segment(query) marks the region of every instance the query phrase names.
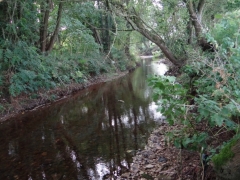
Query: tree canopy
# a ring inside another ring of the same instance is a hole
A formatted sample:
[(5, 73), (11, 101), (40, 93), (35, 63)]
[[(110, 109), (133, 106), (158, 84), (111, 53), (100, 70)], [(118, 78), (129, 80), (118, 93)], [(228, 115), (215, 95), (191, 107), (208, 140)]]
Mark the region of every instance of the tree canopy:
[(16, 96), (22, 93), (34, 92), (43, 87), (48, 89), (71, 82), (82, 82), (86, 80), (88, 76), (118, 69), (125, 70), (132, 67), (133, 63), (130, 61), (135, 53), (136, 56), (145, 46), (149, 48), (150, 42), (154, 44), (161, 50), (162, 54), (176, 66), (180, 67), (184, 65), (189, 57), (189, 49), (193, 49), (200, 48), (204, 51), (216, 51), (214, 44), (210, 42), (207, 36), (218, 19), (223, 16), (226, 12), (235, 11), (239, 1), (235, 0), (131, 0), (95, 0), (82, 1), (64, 0), (2, 0), (0, 3), (0, 23), (1, 27), (0, 42), (0, 57), (1, 63), (0, 72), (0, 83), (2, 93), (9, 96)]

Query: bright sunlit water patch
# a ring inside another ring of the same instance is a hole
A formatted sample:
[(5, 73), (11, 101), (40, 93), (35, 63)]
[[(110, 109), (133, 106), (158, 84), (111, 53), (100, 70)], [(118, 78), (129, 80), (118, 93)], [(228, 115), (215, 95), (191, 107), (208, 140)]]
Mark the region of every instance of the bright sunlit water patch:
[(99, 179), (103, 179), (104, 175), (109, 174), (110, 173), (109, 168), (110, 167), (107, 167), (105, 163), (98, 163), (97, 165), (96, 163), (96, 168), (98, 175)]
[(158, 120), (163, 118), (163, 115), (157, 110), (158, 108), (158, 104), (157, 106), (155, 102), (152, 102), (149, 106), (150, 110), (152, 111), (154, 115), (154, 119)]
[(163, 75), (167, 72), (168, 68), (166, 64), (158, 62), (153, 62), (155, 63), (151, 63), (153, 64), (151, 65), (153, 69), (154, 75), (159, 75), (159, 76)]

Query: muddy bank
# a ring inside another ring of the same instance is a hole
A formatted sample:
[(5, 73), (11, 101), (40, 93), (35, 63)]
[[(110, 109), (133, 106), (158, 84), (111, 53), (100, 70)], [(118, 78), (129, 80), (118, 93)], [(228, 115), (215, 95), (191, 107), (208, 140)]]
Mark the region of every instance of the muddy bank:
[(93, 77), (87, 80), (87, 82), (80, 84), (74, 83), (70, 84), (66, 84), (60, 87), (54, 88), (56, 89), (46, 90), (42, 90), (34, 94), (23, 94), (15, 98), (11, 97), (10, 99), (11, 103), (10, 103), (4, 98), (0, 98), (0, 104), (2, 105), (3, 109), (1, 114), (0, 115), (0, 122), (2, 122), (10, 118), (17, 116), (19, 114), (27, 112), (25, 111), (30, 111), (55, 102), (64, 99), (73, 94), (90, 86), (95, 84), (102, 83), (118, 78), (127, 74), (130, 70), (129, 71), (119, 72), (121, 71), (111, 74), (103, 74), (99, 76)]

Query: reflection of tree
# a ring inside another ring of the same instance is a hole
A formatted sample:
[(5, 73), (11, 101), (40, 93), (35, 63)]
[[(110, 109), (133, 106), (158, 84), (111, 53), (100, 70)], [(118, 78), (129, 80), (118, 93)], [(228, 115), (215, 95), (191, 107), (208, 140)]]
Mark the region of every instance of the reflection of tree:
[[(18, 174), (22, 174), (21, 179), (26, 179), (30, 173), (33, 179), (41, 179), (43, 170), (46, 176), (51, 179), (53, 174), (57, 174), (59, 178), (63, 176), (74, 179), (81, 177), (84, 179), (89, 179), (89, 171), (91, 168), (92, 176), (97, 178), (99, 174), (96, 164), (101, 163), (105, 164), (111, 176), (117, 173), (119, 174), (130, 168), (131, 156), (127, 151), (140, 148), (140, 144), (144, 142), (144, 138), (139, 137), (145, 134), (149, 127), (153, 127), (154, 123), (153, 119), (153, 115), (149, 110), (149, 104), (151, 101), (151, 95), (145, 96), (147, 83), (145, 79), (147, 69), (139, 68), (133, 73), (121, 79), (100, 85), (97, 85), (61, 105), (56, 105), (52, 110), (49, 106), (49, 111), (44, 111), (46, 115), (40, 114), (36, 114), (28, 119), (23, 123), (18, 122), (9, 130), (1, 129), (0, 133), (4, 134), (0, 139), (3, 144), (0, 148), (0, 155), (8, 156), (5, 149), (9, 148), (9, 141), (16, 142), (11, 144), (19, 147), (16, 152), (17, 160), (11, 161), (15, 158), (6, 158), (0, 161), (0, 168), (5, 167), (7, 163), (16, 168), (10, 172), (5, 171), (10, 175)], [(44, 142), (41, 138), (44, 133)], [(117, 101), (122, 99), (124, 103)], [(73, 153), (76, 159), (73, 159)], [(81, 164), (80, 168), (77, 163)]]
[[(63, 125), (59, 124), (59, 130), (57, 134), (58, 137), (60, 137), (56, 139), (56, 146), (59, 151), (60, 151), (62, 158), (63, 156), (64, 162), (65, 164), (68, 169), (67, 171), (68, 173), (71, 172), (71, 176), (69, 173), (68, 177), (72, 177), (75, 179), (79, 179), (78, 176), (78, 167), (81, 171), (81, 174), (83, 177), (88, 179), (87, 166), (85, 161), (84, 163), (85, 158), (81, 157), (80, 156), (77, 144), (73, 139), (66, 131), (62, 126)], [(68, 146), (70, 150), (66, 151), (66, 150)], [(76, 159), (76, 160), (73, 159), (77, 158)], [(78, 162), (79, 164), (79, 165), (77, 164)], [(66, 171), (66, 169), (63, 170)]]
[[(127, 143), (124, 130), (122, 121), (120, 115), (118, 118), (120, 127), (121, 129), (121, 134), (123, 143), (122, 148), (123, 146), (123, 150), (125, 154), (125, 159), (129, 160), (131, 157), (129, 153), (127, 153), (127, 149), (128, 151), (126, 144)], [(125, 168), (130, 169), (130, 163), (131, 162), (127, 161), (127, 167)]]
[[(133, 132), (134, 136), (134, 140), (135, 150), (139, 149), (138, 148), (138, 143), (137, 136), (138, 138), (137, 133), (137, 124), (138, 126), (137, 117), (137, 113), (135, 109), (136, 106), (132, 106), (132, 111), (134, 118), (133, 116), (134, 124), (134, 132), (133, 130), (134, 134)], [(133, 87), (131, 81), (128, 81), (128, 89), (130, 90), (132, 97), (132, 102), (135, 103), (136, 101), (135, 95), (133, 91)]]

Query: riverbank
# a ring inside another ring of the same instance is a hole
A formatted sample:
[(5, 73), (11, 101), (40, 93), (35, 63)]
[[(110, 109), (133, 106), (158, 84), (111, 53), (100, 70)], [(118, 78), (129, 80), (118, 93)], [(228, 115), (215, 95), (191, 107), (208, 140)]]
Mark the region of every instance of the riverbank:
[[(181, 128), (181, 125), (170, 126), (166, 123), (164, 123), (161, 125), (152, 132), (149, 138), (144, 150), (138, 151), (133, 158), (133, 162), (130, 170), (131, 171), (123, 174), (120, 179), (130, 179), (153, 180), (175, 180), (182, 179), (187, 180), (198, 179), (202, 179), (203, 175), (203, 167), (200, 160), (201, 155), (196, 152), (183, 149), (177, 149), (172, 143), (168, 141), (165, 134), (174, 130)], [(216, 175), (211, 164), (205, 169), (204, 179), (216, 179)]]
[(200, 154), (199, 152), (186, 149), (182, 148), (176, 148), (172, 141), (168, 140), (167, 134), (170, 133), (179, 131), (184, 128), (183, 125), (176, 124), (171, 126), (168, 123), (164, 122), (152, 132), (144, 149), (137, 152), (133, 158), (133, 161), (129, 172), (122, 174), (119, 180), (137, 179), (144, 180), (191, 180), (195, 179), (200, 180), (211, 180), (220, 179), (217, 177), (228, 177), (230, 180), (230, 174), (226, 174), (231, 171), (231, 179), (237, 176), (239, 171), (239, 151), (236, 151), (236, 147), (238, 149), (239, 145), (234, 146), (232, 149), (235, 155), (234, 157), (227, 165), (222, 167), (221, 171), (217, 172), (215, 171), (214, 166), (211, 160), (207, 160), (207, 157), (211, 157), (212, 153), (210, 150), (212, 148), (217, 148), (225, 142), (227, 142), (236, 134), (232, 131), (226, 131), (220, 127), (215, 127), (207, 131), (206, 124), (202, 123), (198, 128), (199, 133), (204, 132), (208, 133), (209, 137), (207, 143), (210, 149), (206, 150)]
[(89, 78), (85, 83), (78, 84), (76, 83), (66, 84), (57, 88), (49, 90), (41, 90), (34, 94), (23, 94), (15, 98), (11, 97), (10, 99), (11, 103), (10, 103), (4, 98), (0, 98), (0, 103), (2, 107), (2, 112), (0, 115), (0, 122), (6, 121), (7, 120), (20, 114), (22, 114), (28, 111), (34, 110), (36, 109), (64, 99), (73, 94), (79, 91), (91, 86), (95, 84), (106, 82), (118, 78), (127, 74), (130, 70), (126, 71), (119, 71), (114, 73), (108, 74), (103, 74)]

